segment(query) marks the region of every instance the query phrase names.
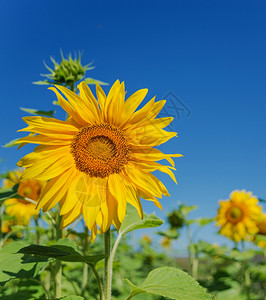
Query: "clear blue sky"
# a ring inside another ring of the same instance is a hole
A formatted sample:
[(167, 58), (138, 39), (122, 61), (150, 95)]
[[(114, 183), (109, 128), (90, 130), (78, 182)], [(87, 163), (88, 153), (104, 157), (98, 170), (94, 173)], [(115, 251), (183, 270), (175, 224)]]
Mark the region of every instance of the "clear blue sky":
[[(266, 103), (266, 41), (265, 37), (266, 21), (266, 5), (265, 1), (134, 1), (57, 1), (53, 0), (38, 1), (0, 0), (0, 52), (1, 144), (19, 136), (16, 130), (25, 126), (20, 118), (26, 114), (19, 110), (19, 106), (42, 109), (53, 109), (54, 95), (44, 87), (32, 85), (32, 82), (40, 79), (39, 73), (45, 73), (43, 61), (49, 62), (50, 55), (60, 60), (60, 47), (67, 54), (73, 51), (84, 50), (83, 63), (95, 60), (96, 69), (89, 72), (88, 76), (112, 83), (118, 78), (126, 83), (126, 87), (129, 95), (139, 88), (147, 87), (149, 91), (147, 99), (155, 95), (162, 99), (170, 91), (184, 103), (192, 113), (188, 116), (182, 111), (180, 118), (174, 121), (174, 127), (180, 137), (162, 147), (164, 151), (184, 154), (184, 158), (176, 159), (178, 187), (166, 177), (161, 177), (173, 197), (163, 199), (164, 213), (160, 213), (149, 203), (143, 207), (149, 212), (155, 210), (161, 216), (174, 207), (178, 201), (197, 205), (201, 208), (192, 215), (210, 217), (215, 215), (219, 199), (226, 199), (233, 189), (244, 189), (252, 191), (259, 197), (266, 198), (266, 142), (265, 125)], [(19, 151), (13, 148), (6, 149), (1, 148), (0, 156), (3, 160), (0, 171), (4, 172), (13, 167), (20, 157), (30, 151), (29, 147)], [(213, 226), (208, 226), (203, 236), (212, 241), (216, 239)], [(174, 115), (175, 111), (170, 108), (168, 113)]]

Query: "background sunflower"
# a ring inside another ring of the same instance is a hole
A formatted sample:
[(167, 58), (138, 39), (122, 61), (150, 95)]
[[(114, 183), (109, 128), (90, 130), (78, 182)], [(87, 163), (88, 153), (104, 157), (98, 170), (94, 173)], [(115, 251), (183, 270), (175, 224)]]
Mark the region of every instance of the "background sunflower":
[(221, 227), (219, 233), (237, 242), (248, 239), (251, 236), (258, 232), (257, 222), (261, 216), (262, 212), (261, 213), (262, 208), (258, 204), (258, 200), (251, 192), (247, 192), (244, 190), (240, 191), (236, 190), (231, 193), (229, 200), (224, 201), (220, 201), (220, 207), (218, 210), (218, 214), (216, 218), (216, 225)]
[[(23, 177), (24, 170), (20, 169), (21, 170), (10, 171), (7, 176), (7, 177), (4, 181), (4, 187), (8, 188), (12, 187), (18, 184), (18, 194), (23, 197), (27, 198), (36, 202), (37, 203), (39, 199), (41, 193), (46, 183), (35, 179), (22, 180), (22, 175)], [(39, 209), (36, 209), (36, 204), (33, 203), (22, 198), (9, 198), (4, 203), (6, 207), (6, 212), (9, 216), (14, 217), (18, 220), (19, 224), (25, 225), (29, 224), (30, 218), (33, 216), (37, 216), (39, 212)]]

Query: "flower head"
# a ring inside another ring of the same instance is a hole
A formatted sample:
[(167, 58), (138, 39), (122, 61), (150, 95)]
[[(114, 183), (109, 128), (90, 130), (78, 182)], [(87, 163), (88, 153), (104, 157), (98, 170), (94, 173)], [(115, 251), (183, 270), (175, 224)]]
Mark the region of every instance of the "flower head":
[(258, 200), (251, 192), (247, 192), (244, 190), (240, 191), (236, 190), (231, 193), (230, 200), (220, 201), (220, 207), (216, 218), (217, 226), (221, 226), (219, 233), (237, 242), (248, 239), (251, 236), (258, 232), (258, 228), (256, 224), (261, 215), (261, 208), (258, 204)]
[(142, 238), (146, 243), (150, 245), (152, 242), (152, 240), (150, 236), (148, 235), (143, 235)]
[(165, 238), (164, 236), (161, 242), (161, 245), (165, 248), (170, 248), (171, 246), (171, 244), (172, 240), (168, 237), (165, 236)]
[(185, 223), (185, 218), (180, 209), (178, 210), (176, 209), (169, 213), (168, 214), (167, 219), (170, 225), (171, 229), (177, 230), (183, 227)]
[(61, 50), (61, 56), (62, 60), (59, 64), (52, 56), (51, 60), (54, 65), (51, 69), (44, 61), (45, 66), (50, 73), (48, 74), (42, 74), (40, 75), (47, 78), (42, 81), (33, 82), (36, 84), (44, 85), (55, 84), (61, 85), (72, 88), (75, 88), (75, 83), (83, 79), (87, 84), (95, 84), (96, 82), (102, 85), (106, 85), (106, 83), (92, 78), (84, 78), (86, 71), (96, 68), (92, 64), (92, 62), (86, 65), (82, 65), (81, 60), (82, 55), (80, 53), (72, 58), (72, 54), (69, 54), (68, 58), (65, 58)]
[(2, 233), (8, 233), (12, 231), (12, 228), (11, 227), (15, 225), (17, 225), (17, 223), (15, 219), (11, 219), (9, 220), (4, 220), (2, 224), (1, 229)]
[[(157, 199), (164, 195), (169, 196), (167, 189), (151, 172), (157, 170), (168, 173), (175, 182), (173, 171), (174, 165), (172, 157), (179, 157), (179, 154), (166, 154), (153, 147), (163, 143), (176, 136), (176, 132), (168, 132), (163, 129), (171, 122), (173, 118), (156, 118), (158, 114), (165, 104), (165, 100), (155, 102), (154, 98), (135, 113), (148, 91), (143, 89), (136, 92), (125, 101), (125, 85), (117, 80), (111, 88), (107, 96), (99, 85), (96, 86), (97, 100), (84, 82), (78, 85), (80, 96), (64, 87), (50, 88), (56, 93), (59, 103), (69, 116), (65, 122), (53, 118), (37, 117), (27, 117), (23, 119), (29, 126), (21, 131), (28, 131), (34, 134), (20, 139), (20, 143), (27, 143), (40, 144), (34, 151), (20, 160), (18, 164), (27, 168), (24, 176), (25, 180), (33, 177), (39, 180), (50, 180), (41, 195), (38, 207), (45, 211), (51, 209), (59, 202), (61, 209), (62, 221), (61, 226), (66, 227), (83, 214), (87, 226), (92, 232), (92, 239), (94, 239), (98, 226), (102, 232), (107, 231), (112, 223), (118, 229), (125, 216), (127, 202), (133, 205), (137, 210), (141, 219), (143, 214), (140, 197), (153, 202), (157, 207), (162, 208), (160, 203)], [(165, 159), (173, 166), (166, 166), (156, 162)], [(61, 93), (68, 99), (66, 100)]]
[[(12, 187), (18, 184), (18, 194), (24, 198), (10, 198), (5, 201), (6, 211), (8, 215), (17, 219), (16, 223), (27, 225), (29, 222), (31, 217), (38, 215), (39, 211), (36, 207), (36, 203), (38, 202), (41, 192), (44, 187), (45, 183), (38, 180), (29, 178), (30, 179), (23, 180), (22, 177), (24, 170), (15, 170), (8, 173), (7, 177), (4, 182), (4, 187), (8, 188)], [(24, 199), (27, 198), (36, 202), (35, 204), (29, 201)]]

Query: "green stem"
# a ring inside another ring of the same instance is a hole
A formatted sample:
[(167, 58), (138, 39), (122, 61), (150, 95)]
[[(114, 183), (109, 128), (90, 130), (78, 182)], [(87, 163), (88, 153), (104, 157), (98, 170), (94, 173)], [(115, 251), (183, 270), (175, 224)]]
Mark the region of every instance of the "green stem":
[(104, 300), (111, 300), (111, 296), (112, 276), (112, 267), (110, 258), (111, 250), (111, 232), (110, 227), (107, 232), (106, 231), (104, 235), (105, 253), (106, 257), (105, 257), (104, 276)]
[(38, 216), (36, 216), (35, 219), (34, 218), (36, 229), (35, 227), (36, 240), (35, 241), (38, 246), (40, 242), (40, 234), (38, 228), (39, 224), (38, 223)]
[(103, 292), (101, 280), (96, 269), (94, 265), (90, 265), (90, 267), (94, 274), (97, 282), (100, 295), (100, 300), (103, 300)]
[(111, 269), (113, 268), (113, 263), (116, 252), (118, 245), (120, 242), (123, 236), (122, 234), (119, 234), (114, 244), (110, 257), (110, 261)]
[[(85, 262), (83, 265), (83, 276), (81, 290), (81, 296), (83, 296), (84, 297), (86, 290), (88, 279), (88, 266)], [(88, 229), (86, 225), (85, 226), (84, 235), (85, 235), (84, 239), (83, 248), (83, 255), (85, 256), (87, 254), (88, 244)]]
[(191, 232), (188, 224), (187, 226), (187, 234), (189, 242), (189, 251), (190, 269), (190, 273), (196, 280), (197, 276), (198, 265), (198, 261), (195, 257), (195, 247), (192, 238)]
[(2, 215), (3, 217), (2, 208), (2, 202), (0, 205), (0, 249), (2, 248), (3, 244), (3, 240), (2, 225)]
[(198, 269), (199, 259), (194, 257), (193, 259), (192, 268), (192, 276), (196, 281), (198, 278)]
[(247, 300), (250, 300), (251, 299), (250, 296), (251, 282), (250, 273), (248, 269), (248, 268), (247, 266), (244, 274), (245, 278), (245, 283), (247, 295)]
[(66, 272), (62, 272), (62, 274), (71, 284), (74, 290), (76, 295), (80, 294), (79, 293), (75, 285), (73, 280), (68, 276), (64, 273)]
[[(56, 260), (55, 264), (54, 273), (54, 278), (55, 296), (56, 298), (60, 298), (61, 296), (61, 291), (62, 273), (62, 265), (61, 261), (57, 260)], [(59, 240), (62, 236), (62, 232), (60, 229), (60, 224), (61, 220), (60, 211), (58, 211), (57, 221), (56, 228), (56, 240)]]

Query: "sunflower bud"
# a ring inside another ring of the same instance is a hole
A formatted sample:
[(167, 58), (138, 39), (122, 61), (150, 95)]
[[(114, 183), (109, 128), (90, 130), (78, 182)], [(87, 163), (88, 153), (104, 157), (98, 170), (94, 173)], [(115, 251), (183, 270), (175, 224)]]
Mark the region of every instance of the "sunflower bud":
[(36, 84), (56, 84), (66, 86), (72, 89), (74, 88), (74, 84), (84, 78), (86, 71), (89, 70), (94, 69), (94, 66), (92, 66), (92, 62), (84, 66), (81, 63), (81, 54), (72, 58), (71, 53), (66, 60), (61, 50), (61, 55), (62, 59), (61, 63), (56, 62), (54, 58), (51, 57), (51, 60), (54, 65), (52, 69), (44, 62), (45, 67), (51, 72), (48, 74), (42, 74), (40, 75), (46, 77), (46, 79), (42, 81), (34, 82)]
[(168, 216), (168, 222), (170, 225), (171, 229), (178, 229), (183, 227), (185, 223), (185, 220), (180, 210), (173, 210), (173, 212), (169, 213)]

